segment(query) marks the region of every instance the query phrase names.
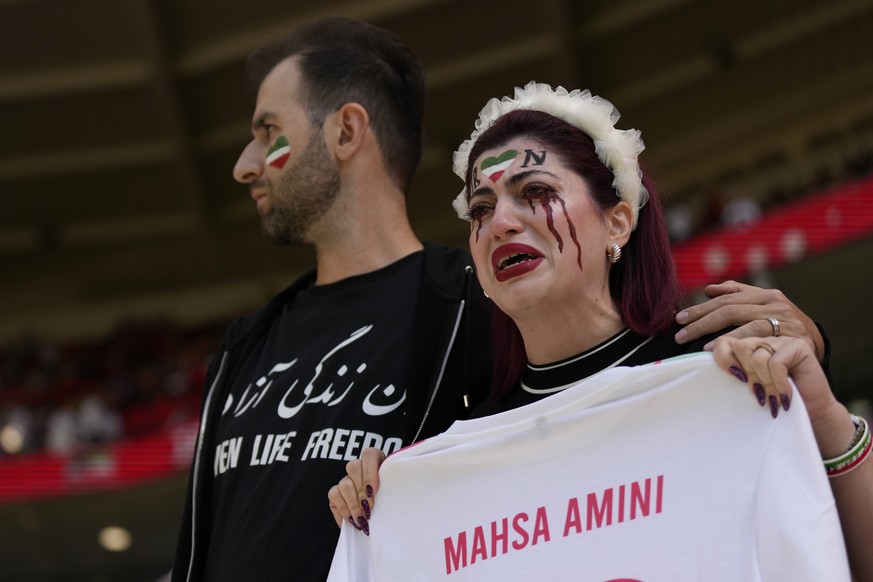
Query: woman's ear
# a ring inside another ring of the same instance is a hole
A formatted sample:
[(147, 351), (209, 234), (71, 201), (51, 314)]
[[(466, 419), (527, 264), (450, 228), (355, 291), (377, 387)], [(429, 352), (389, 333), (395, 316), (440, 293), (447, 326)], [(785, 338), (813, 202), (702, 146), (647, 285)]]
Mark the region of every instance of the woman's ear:
[(369, 129), (369, 117), (365, 108), (357, 103), (346, 103), (326, 120), (325, 133), (329, 148), (332, 148), (337, 158), (341, 161), (345, 161), (352, 157), (360, 148), (364, 141), (365, 135)]
[(610, 209), (607, 213), (607, 225), (610, 237), (610, 242), (614, 242), (621, 246), (625, 246), (630, 236), (633, 229), (633, 212), (629, 203), (622, 200)]

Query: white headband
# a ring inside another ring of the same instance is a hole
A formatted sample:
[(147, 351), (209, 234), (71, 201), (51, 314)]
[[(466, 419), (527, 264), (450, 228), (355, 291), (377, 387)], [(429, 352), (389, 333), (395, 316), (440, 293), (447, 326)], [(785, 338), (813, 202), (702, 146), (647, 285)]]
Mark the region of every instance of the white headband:
[[(480, 112), (470, 139), (464, 141), (453, 155), (453, 170), (461, 179), (465, 181), (470, 151), (477, 140), (497, 119), (514, 110), (533, 110), (548, 113), (580, 129), (592, 138), (598, 158), (614, 175), (613, 186), (621, 199), (629, 203), (633, 211), (635, 229), (639, 210), (648, 200), (648, 193), (641, 181), (642, 174), (638, 162), (638, 156), (645, 148), (639, 130), (617, 130), (614, 125), (621, 116), (612, 103), (585, 90), (574, 90), (570, 92), (560, 86), (554, 89), (550, 85), (531, 81), (523, 88), (515, 87), (514, 97), (492, 98)], [(452, 203), (460, 218), (468, 221), (467, 192), (463, 189)]]

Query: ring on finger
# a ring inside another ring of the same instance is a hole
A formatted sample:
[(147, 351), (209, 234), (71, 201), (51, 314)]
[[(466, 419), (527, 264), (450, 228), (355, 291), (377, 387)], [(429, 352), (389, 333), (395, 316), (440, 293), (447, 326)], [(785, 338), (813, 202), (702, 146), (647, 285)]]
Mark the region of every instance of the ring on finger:
[(771, 356), (775, 355), (775, 351), (776, 351), (771, 345), (766, 342), (763, 342), (755, 348), (755, 351), (759, 349), (764, 349), (769, 352)]
[(774, 317), (766, 317), (765, 319), (770, 323), (772, 330), (772, 335), (775, 337), (779, 337), (780, 333), (780, 324), (779, 320)]

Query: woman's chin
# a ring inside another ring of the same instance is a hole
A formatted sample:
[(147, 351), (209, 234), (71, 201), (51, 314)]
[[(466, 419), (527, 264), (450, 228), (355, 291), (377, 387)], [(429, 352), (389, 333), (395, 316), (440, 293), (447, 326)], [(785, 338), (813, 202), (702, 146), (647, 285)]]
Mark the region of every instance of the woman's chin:
[(531, 314), (541, 313), (548, 309), (549, 301), (545, 292), (541, 288), (531, 289), (521, 289), (526, 285), (520, 284), (513, 286), (513, 289), (503, 289), (494, 292), (491, 296), (492, 301), (505, 313), (509, 316), (514, 319), (525, 317)]

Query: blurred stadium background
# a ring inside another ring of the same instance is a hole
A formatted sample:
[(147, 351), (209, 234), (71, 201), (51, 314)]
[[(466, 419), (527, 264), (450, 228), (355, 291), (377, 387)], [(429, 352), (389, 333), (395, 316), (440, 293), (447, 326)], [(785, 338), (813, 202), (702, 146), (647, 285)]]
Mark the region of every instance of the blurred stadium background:
[(231, 179), (231, 168), (248, 138), (252, 100), (241, 65), (249, 51), (309, 19), (332, 14), (359, 17), (392, 30), (420, 56), (428, 76), (427, 144), (424, 159), (410, 196), (413, 224), (422, 237), (464, 247), (467, 231), (448, 206), (461, 184), (450, 172), (451, 151), (467, 136), (483, 103), (531, 80), (584, 88), (613, 101), (624, 115), (618, 126), (643, 130), (647, 160), (667, 200), (677, 263), (689, 292), (730, 277), (781, 290), (826, 327), (833, 345), (833, 376), (840, 399), (869, 418), (873, 381), (873, 277), (869, 267), (873, 254), (873, 0), (354, 0), (0, 0), (0, 503), (0, 580), (155, 581), (168, 571), (174, 547), (205, 366), (228, 321), (261, 303), (311, 265), (311, 252), (304, 248), (274, 248), (262, 240), (249, 193)]

